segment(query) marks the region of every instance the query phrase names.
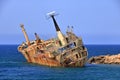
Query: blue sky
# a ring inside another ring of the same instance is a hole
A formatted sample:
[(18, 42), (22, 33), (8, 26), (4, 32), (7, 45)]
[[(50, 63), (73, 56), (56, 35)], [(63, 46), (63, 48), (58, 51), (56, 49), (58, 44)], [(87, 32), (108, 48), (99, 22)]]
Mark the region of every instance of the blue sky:
[(25, 41), (25, 40), (20, 27), (19, 26), (22, 22), (25, 26), (25, 28), (29, 36), (30, 40), (34, 40), (34, 33), (37, 32), (41, 38), (46, 39), (55, 37), (56, 35), (55, 29), (53, 23), (51, 19), (47, 19), (46, 14), (47, 13), (51, 11), (56, 11), (59, 15), (55, 17), (60, 27), (62, 32), (65, 33), (67, 26), (74, 26), (74, 30), (75, 34), (82, 37), (84, 44), (120, 44), (120, 1), (118, 0), (53, 0), (55, 1), (51, 0), (0, 0), (0, 44), (19, 44)]

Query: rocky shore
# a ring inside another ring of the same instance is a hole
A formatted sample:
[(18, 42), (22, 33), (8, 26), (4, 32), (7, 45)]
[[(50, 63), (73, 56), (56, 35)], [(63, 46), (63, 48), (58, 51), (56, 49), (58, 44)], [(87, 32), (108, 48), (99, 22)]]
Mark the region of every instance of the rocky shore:
[(120, 54), (116, 54), (118, 55), (105, 55), (95, 56), (88, 59), (88, 63), (93, 64), (120, 64)]

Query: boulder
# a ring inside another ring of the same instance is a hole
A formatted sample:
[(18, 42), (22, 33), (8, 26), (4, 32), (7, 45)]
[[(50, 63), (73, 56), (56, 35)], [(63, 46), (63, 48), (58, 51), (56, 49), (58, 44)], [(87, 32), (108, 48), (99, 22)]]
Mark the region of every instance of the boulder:
[(93, 64), (120, 64), (120, 54), (116, 54), (118, 55), (106, 55), (94, 56), (88, 59), (88, 63)]

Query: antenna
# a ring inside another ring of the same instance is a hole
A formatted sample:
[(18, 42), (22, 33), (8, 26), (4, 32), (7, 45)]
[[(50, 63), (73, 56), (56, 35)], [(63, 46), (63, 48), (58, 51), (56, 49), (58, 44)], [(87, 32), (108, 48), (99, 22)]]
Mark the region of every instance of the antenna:
[(58, 14), (55, 14), (55, 11), (53, 11), (46, 14), (51, 17), (54, 23), (56, 31), (60, 31), (60, 29), (54, 17), (55, 16)]
[(67, 26), (67, 28), (66, 32), (69, 32), (69, 26)]
[(58, 14), (54, 11), (47, 13), (47, 16), (51, 16), (50, 17), (58, 15), (60, 14)]
[(55, 15), (55, 11), (53, 11), (46, 14), (49, 16), (54, 16)]
[(46, 18), (48, 19), (52, 17), (53, 16), (55, 16), (60, 15), (54, 11), (47, 13), (46, 16), (47, 14)]
[(71, 26), (71, 32), (73, 32), (73, 28), (75, 27)]

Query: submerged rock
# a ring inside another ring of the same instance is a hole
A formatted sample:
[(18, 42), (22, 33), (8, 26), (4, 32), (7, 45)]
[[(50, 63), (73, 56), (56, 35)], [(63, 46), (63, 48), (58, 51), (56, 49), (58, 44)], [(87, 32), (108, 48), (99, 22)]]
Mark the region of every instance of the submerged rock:
[(95, 56), (88, 59), (88, 63), (93, 64), (120, 64), (120, 54), (116, 54), (118, 55), (105, 55)]

